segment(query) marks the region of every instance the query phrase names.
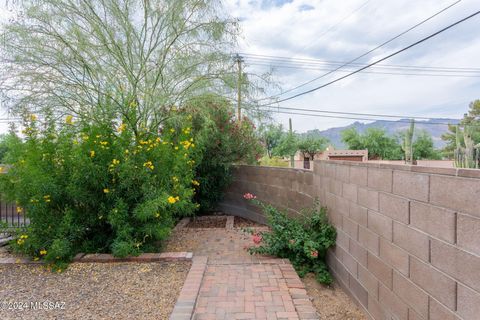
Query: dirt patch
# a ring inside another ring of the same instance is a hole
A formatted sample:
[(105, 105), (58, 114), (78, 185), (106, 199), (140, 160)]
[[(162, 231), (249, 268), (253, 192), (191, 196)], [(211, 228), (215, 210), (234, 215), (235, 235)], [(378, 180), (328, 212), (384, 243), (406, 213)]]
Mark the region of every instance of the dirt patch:
[[(99, 264), (91, 263), (73, 264), (63, 273), (53, 273), (38, 265), (8, 265), (0, 266), (0, 302), (7, 302), (12, 304), (0, 307), (0, 319), (168, 319), (191, 266), (190, 262), (163, 262), (159, 263), (109, 263)], [(49, 301), (51, 309), (31, 309)], [(16, 310), (6, 310), (10, 306)]]
[(192, 217), (190, 222), (186, 225), (186, 228), (225, 228), (227, 219), (225, 216), (203, 216), (201, 217), (193, 218)]
[(263, 225), (254, 221), (240, 217), (236, 216), (234, 218), (234, 227), (237, 228), (259, 227), (265, 227), (265, 225)]
[(341, 289), (339, 285), (335, 283), (328, 287), (317, 282), (313, 274), (309, 274), (302, 279), (302, 280), (306, 287), (309, 296), (313, 299), (313, 303), (319, 314), (321, 319), (338, 320), (366, 320), (367, 318), (363, 313), (354, 303), (345, 292)]

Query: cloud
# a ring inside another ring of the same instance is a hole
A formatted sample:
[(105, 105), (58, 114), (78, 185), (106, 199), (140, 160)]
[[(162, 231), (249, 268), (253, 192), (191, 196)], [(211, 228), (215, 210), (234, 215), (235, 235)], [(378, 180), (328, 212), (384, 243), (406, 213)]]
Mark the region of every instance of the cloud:
[[(317, 59), (328, 61), (347, 61), (373, 48), (449, 5), (455, 1), (426, 0), (413, 2), (406, 0), (382, 2), (378, 1), (350, 0), (338, 1), (307, 1), (297, 0), (277, 6), (273, 6), (263, 9), (261, 5), (242, 1), (225, 1), (230, 12), (247, 18), (241, 22), (243, 37), (238, 51), (254, 54)], [(353, 112), (414, 115), (432, 117), (436, 116), (460, 118), (467, 109), (469, 101), (480, 97), (479, 88), (480, 78), (466, 78), (373, 74), (364, 72), (307, 95), (285, 102), (282, 106)], [(476, 32), (480, 17), (476, 17), (445, 32), (440, 35), (389, 60), (383, 64), (480, 68), (478, 58), (480, 51), (480, 34)], [(421, 26), (359, 61), (363, 63), (371, 62), (402, 48), (478, 10), (476, 0), (464, 0)], [(320, 75), (326, 71), (285, 68), (280, 66), (275, 68), (274, 76), (285, 91)], [(348, 124), (352, 121), (279, 114), (278, 120), (286, 125), (289, 117), (293, 117), (295, 126), (299, 132), (316, 128), (321, 129)], [(346, 73), (336, 73), (293, 92), (297, 93), (320, 85)], [(256, 65), (247, 57), (245, 60), (248, 72), (262, 72), (270, 67)]]

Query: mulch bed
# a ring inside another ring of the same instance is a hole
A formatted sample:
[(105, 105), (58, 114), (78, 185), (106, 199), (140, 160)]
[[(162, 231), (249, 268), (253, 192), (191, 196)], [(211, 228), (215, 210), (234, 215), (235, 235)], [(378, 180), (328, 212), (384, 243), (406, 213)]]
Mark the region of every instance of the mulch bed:
[[(18, 310), (6, 310), (5, 306), (0, 307), (0, 319), (168, 319), (191, 266), (191, 262), (161, 262), (159, 263), (93, 263), (71, 264), (67, 270), (59, 274), (46, 270), (45, 266), (33, 265), (6, 265), (0, 266), (0, 302), (11, 302), (11, 307)], [(30, 302), (37, 302), (42, 303), (46, 301), (52, 302), (57, 309), (42, 309), (32, 310)], [(28, 303), (22, 311), (17, 309), (21, 306), (17, 303)]]
[(336, 283), (333, 284), (329, 287), (321, 284), (317, 282), (313, 274), (307, 274), (302, 280), (306, 287), (308, 295), (313, 299), (313, 303), (321, 319), (338, 320), (367, 320), (367, 318), (361, 310), (357, 308), (353, 301), (349, 297)]
[(225, 228), (226, 224), (227, 218), (223, 216), (200, 216), (202, 217), (191, 218), (191, 220), (186, 226), (186, 228)]
[(265, 225), (261, 224), (251, 220), (236, 216), (234, 218), (234, 227), (237, 228), (257, 227), (265, 227)]

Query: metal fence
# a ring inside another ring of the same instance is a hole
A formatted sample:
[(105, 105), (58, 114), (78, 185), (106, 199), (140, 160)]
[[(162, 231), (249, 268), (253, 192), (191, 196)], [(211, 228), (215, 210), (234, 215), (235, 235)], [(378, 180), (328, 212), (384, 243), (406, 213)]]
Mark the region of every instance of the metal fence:
[(29, 220), (26, 216), (24, 209), (20, 209), (14, 204), (8, 203), (0, 200), (0, 219), (1, 223), (0, 227), (15, 228), (20, 228), (24, 227), (29, 224)]

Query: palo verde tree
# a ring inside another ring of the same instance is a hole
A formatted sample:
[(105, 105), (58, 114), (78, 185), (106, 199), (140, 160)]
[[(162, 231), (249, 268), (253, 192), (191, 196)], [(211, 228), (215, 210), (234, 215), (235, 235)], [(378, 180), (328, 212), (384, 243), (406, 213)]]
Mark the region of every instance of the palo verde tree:
[[(70, 114), (76, 117), (97, 122), (109, 117), (112, 112), (136, 132), (145, 127), (156, 133), (161, 123), (171, 115), (171, 110), (186, 103), (193, 97), (205, 92), (223, 94), (229, 90), (228, 86), (235, 82), (230, 67), (232, 62), (227, 52), (232, 49), (237, 33), (237, 24), (221, 11), (222, 6), (214, 0), (181, 0), (177, 1), (155, 0), (59, 0), (27, 1), (17, 3), (19, 15), (4, 27), (1, 57), (0, 89), (10, 100), (10, 107), (19, 114), (23, 109), (42, 114), (46, 109), (53, 110), (55, 114)], [(129, 110), (132, 105), (136, 106), (136, 117), (132, 119)]]
[(279, 125), (273, 124), (265, 124), (260, 126), (259, 131), (259, 135), (266, 150), (268, 158), (272, 158), (275, 150), (279, 145), (282, 138), (286, 133), (283, 131), (283, 127), (280, 123)]
[(315, 155), (320, 152), (324, 150), (327, 146), (329, 140), (323, 137), (308, 135), (304, 136), (300, 136), (298, 139), (297, 146), (298, 149), (304, 156), (309, 158), (309, 160), (314, 160)]
[(341, 132), (342, 137), (342, 141), (346, 144), (349, 149), (354, 150), (368, 149), (369, 159), (379, 159), (394, 160), (402, 158), (402, 152), (401, 147), (394, 137), (391, 137), (386, 134), (385, 130), (377, 128), (368, 128), (364, 133), (360, 133), (354, 128), (349, 128)]

